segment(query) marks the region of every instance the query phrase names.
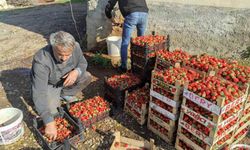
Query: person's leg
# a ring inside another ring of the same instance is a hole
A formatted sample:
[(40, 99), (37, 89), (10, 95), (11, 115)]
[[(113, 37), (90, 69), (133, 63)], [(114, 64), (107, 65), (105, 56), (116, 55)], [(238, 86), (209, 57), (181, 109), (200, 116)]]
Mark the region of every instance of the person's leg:
[(122, 37), (121, 52), (121, 66), (122, 68), (126, 68), (127, 70), (127, 54), (128, 48), (130, 41), (131, 35), (133, 31), (133, 30), (137, 23), (139, 18), (138, 13), (132, 13), (126, 16), (124, 21)]
[(70, 102), (78, 100), (75, 96), (78, 92), (80, 92), (85, 88), (91, 83), (92, 77), (90, 73), (86, 71), (86, 72), (77, 79), (76, 83), (69, 87), (64, 87), (61, 92), (61, 97), (67, 101), (71, 101)]
[(144, 35), (146, 30), (148, 17), (148, 13), (142, 12), (139, 13), (140, 18), (136, 27), (137, 27), (137, 36), (143, 36)]

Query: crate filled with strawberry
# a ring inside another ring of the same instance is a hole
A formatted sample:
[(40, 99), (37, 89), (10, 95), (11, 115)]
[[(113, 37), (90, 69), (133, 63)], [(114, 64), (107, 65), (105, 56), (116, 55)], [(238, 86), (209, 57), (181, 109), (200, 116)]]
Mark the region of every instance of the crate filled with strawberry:
[(179, 121), (178, 134), (182, 128), (187, 130), (194, 136), (206, 143), (206, 149), (213, 149), (217, 142), (217, 146), (222, 145), (223, 142), (227, 143), (230, 139), (222, 141), (229, 133), (233, 134), (238, 126), (237, 122), (238, 122), (240, 118), (240, 114), (242, 113), (243, 105), (246, 99), (247, 88), (239, 86), (238, 85), (215, 76), (210, 76), (197, 81), (191, 83), (184, 89), (183, 96), (184, 96)]
[[(153, 73), (152, 80), (151, 92), (151, 96), (153, 96), (159, 99), (162, 99), (162, 97), (166, 97), (166, 99), (174, 100), (175, 101), (179, 101), (182, 94), (183, 86), (189, 82), (192, 82), (201, 78), (201, 75), (198, 73), (192, 70), (189, 70), (185, 68), (181, 67), (170, 67), (169, 69), (161, 70), (155, 70), (151, 73)], [(157, 96), (158, 93), (158, 95), (160, 94), (162, 96)], [(155, 96), (154, 94), (155, 92)]]
[(146, 122), (147, 119), (148, 109), (150, 95), (149, 94), (149, 86), (147, 83), (144, 87), (134, 90), (130, 92), (126, 91), (125, 98), (124, 110), (133, 116), (141, 126), (142, 125)]
[(213, 144), (209, 143), (209, 139), (203, 135), (202, 134), (202, 133), (195, 129), (196, 128), (192, 129), (190, 128), (192, 127), (187, 124), (185, 127), (178, 127), (177, 137), (176, 141), (175, 146), (176, 149), (179, 150), (185, 149), (185, 145), (182, 145), (178, 144), (178, 140), (181, 140), (187, 144), (188, 144), (189, 148), (190, 148), (193, 150), (209, 150), (220, 149), (226, 147), (230, 145), (232, 141), (232, 137), (233, 131), (232, 131), (228, 133), (222, 138), (218, 140)]
[(171, 66), (175, 66), (176, 63), (178, 63), (182, 65), (185, 62), (190, 59), (191, 56), (187, 53), (185, 52), (181, 49), (175, 49), (175, 50), (171, 52), (169, 51), (163, 50), (159, 50), (157, 53), (157, 55), (155, 69), (156, 71), (157, 69), (160, 70), (167, 69)]
[(245, 137), (247, 136), (247, 132), (250, 126), (250, 106), (248, 109), (244, 109), (242, 112), (240, 120), (238, 121), (239, 123), (238, 122), (238, 127), (234, 134), (234, 139), (233, 143), (236, 144)]
[(104, 93), (105, 99), (109, 100), (115, 107), (123, 109), (124, 108), (124, 104), (125, 92), (126, 90), (130, 91), (143, 86), (143, 83), (142, 83), (140, 78), (137, 76), (131, 73), (126, 73), (124, 74), (118, 75), (114, 75), (110, 77), (104, 77)]
[(204, 54), (203, 55), (197, 56), (193, 56), (187, 61), (186, 61), (184, 65), (185, 65), (194, 69), (196, 69), (203, 72), (216, 71), (221, 69), (227, 66), (228, 64), (228, 62), (224, 59), (222, 59), (211, 56)]
[(67, 108), (70, 115), (76, 120), (80, 120), (84, 126), (85, 127), (89, 127), (93, 124), (104, 119), (109, 116), (110, 106), (109, 108), (109, 103), (99, 96), (95, 96), (95, 97), (88, 99), (84, 101), (76, 102), (72, 104), (67, 105)]
[(154, 35), (149, 35), (145, 36), (142, 36), (134, 38), (131, 41), (131, 69), (133, 73), (139, 75), (142, 79), (146, 81), (150, 81), (151, 77), (151, 72), (153, 69), (155, 65), (156, 56), (156, 52), (161, 49), (165, 49), (165, 46), (168, 38), (164, 36)]
[(75, 148), (76, 144), (84, 140), (83, 133), (84, 128), (80, 122), (76, 122), (61, 108), (59, 108), (59, 112), (55, 115), (54, 114), (54, 119), (57, 129), (57, 135), (56, 139), (51, 139), (45, 135), (45, 127), (43, 122), (41, 118), (37, 118), (33, 119), (33, 125), (35, 132), (36, 137), (38, 140), (40, 145), (45, 149), (52, 150), (59, 149), (63, 149), (68, 147)]
[(155, 57), (156, 55), (156, 51), (160, 50), (161, 49), (165, 49), (167, 45), (167, 51), (169, 48), (169, 36), (165, 37), (167, 36), (153, 35), (147, 35), (145, 36), (141, 36), (134, 38), (131, 39), (131, 55), (136, 55), (143, 58), (148, 58)]
[(188, 144), (190, 143), (185, 143), (187, 142), (183, 140), (177, 135), (175, 146), (177, 150), (191, 150), (195, 149), (193, 148)]
[(174, 130), (170, 129), (168, 129), (165, 127), (159, 124), (159, 123), (152, 119), (148, 118), (147, 126), (149, 130), (153, 132), (153, 133), (157, 135), (162, 139), (167, 142), (172, 143), (174, 141), (175, 137), (175, 135)]

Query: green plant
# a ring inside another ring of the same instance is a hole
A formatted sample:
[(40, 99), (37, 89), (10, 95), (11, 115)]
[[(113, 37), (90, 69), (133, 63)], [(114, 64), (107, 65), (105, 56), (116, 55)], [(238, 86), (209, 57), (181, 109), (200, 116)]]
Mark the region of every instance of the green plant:
[(96, 54), (92, 57), (91, 62), (92, 63), (95, 65), (99, 65), (105, 68), (110, 68), (112, 66), (111, 61), (110, 59), (103, 57), (101, 53), (98, 53)]
[(248, 46), (246, 50), (243, 50), (241, 54), (241, 58), (245, 59), (250, 58), (250, 46)]

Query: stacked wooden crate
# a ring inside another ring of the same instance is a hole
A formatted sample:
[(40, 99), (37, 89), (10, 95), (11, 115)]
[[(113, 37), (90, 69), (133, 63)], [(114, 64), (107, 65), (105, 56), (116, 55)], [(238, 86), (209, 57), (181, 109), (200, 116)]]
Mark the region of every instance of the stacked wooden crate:
[(154, 35), (148, 35), (146, 36), (142, 36), (134, 38), (131, 39), (131, 69), (133, 73), (138, 75), (140, 76), (142, 80), (149, 81), (150, 81), (151, 77), (151, 72), (154, 68), (156, 57), (156, 52), (163, 49), (169, 50), (169, 36), (165, 37), (166, 36)]
[[(197, 72), (189, 71), (185, 68), (180, 67), (180, 63), (176, 63), (174, 67), (173, 66), (167, 67), (164, 69), (159, 69), (158, 66), (164, 66), (161, 64), (156, 64), (154, 71), (152, 71), (151, 87), (150, 92), (150, 99), (149, 110), (148, 123), (147, 125), (149, 129), (160, 137), (167, 142), (174, 142), (177, 126), (177, 122), (179, 115), (179, 109), (181, 104), (183, 88), (183, 85), (196, 79), (200, 78), (200, 76)], [(160, 56), (158, 54), (157, 59), (160, 60)], [(157, 63), (161, 63), (164, 61), (157, 61)], [(174, 76), (178, 77), (172, 79)]]
[[(175, 147), (178, 150), (186, 149), (195, 150), (208, 150), (219, 149), (228, 146), (232, 143), (234, 133), (238, 126), (238, 122), (240, 118), (246, 98), (247, 94), (248, 87), (240, 87), (228, 81), (224, 80), (219, 77), (214, 76), (212, 77), (206, 77), (203, 79), (190, 84), (184, 88), (183, 97), (184, 95), (182, 106), (179, 122)], [(216, 90), (222, 91), (220, 93), (216, 93)], [(211, 89), (217, 89), (213, 91)]]
[[(229, 81), (233, 82), (241, 86), (249, 86), (250, 80), (250, 68), (245, 66), (241, 66), (235, 62), (228, 65), (228, 66), (218, 71), (218, 75)], [(249, 90), (248, 92), (248, 96), (246, 102), (244, 103), (243, 110), (240, 115), (240, 119), (238, 122), (238, 127), (234, 134), (234, 138), (232, 145), (234, 145), (236, 144), (243, 139), (247, 135), (250, 124), (250, 99)]]
[(125, 101), (124, 108), (125, 112), (129, 113), (133, 118), (135, 118), (138, 123), (138, 124), (142, 125), (146, 123), (148, 111), (149, 99), (149, 84), (146, 84), (144, 87), (136, 89), (130, 92), (128, 91), (126, 91), (125, 97)]

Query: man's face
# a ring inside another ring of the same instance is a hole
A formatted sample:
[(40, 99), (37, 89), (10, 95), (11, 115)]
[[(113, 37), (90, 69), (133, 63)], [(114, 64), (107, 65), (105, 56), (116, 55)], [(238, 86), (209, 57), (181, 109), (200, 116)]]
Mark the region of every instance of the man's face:
[(55, 57), (58, 61), (62, 63), (67, 62), (67, 61), (72, 55), (72, 51), (74, 50), (70, 49), (65, 49), (64, 47), (60, 46), (56, 46), (53, 48), (53, 52)]

